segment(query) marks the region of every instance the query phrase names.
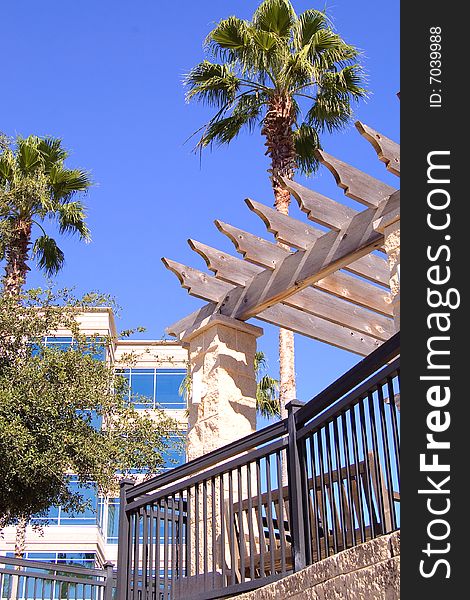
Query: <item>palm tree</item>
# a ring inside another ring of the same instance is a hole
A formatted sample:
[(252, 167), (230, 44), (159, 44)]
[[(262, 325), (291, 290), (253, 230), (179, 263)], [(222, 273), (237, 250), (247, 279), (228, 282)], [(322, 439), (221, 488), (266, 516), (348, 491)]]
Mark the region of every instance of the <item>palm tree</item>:
[[(34, 257), (39, 267), (49, 275), (57, 273), (64, 264), (64, 255), (54, 239), (47, 234), (44, 228), (46, 219), (56, 221), (60, 233), (78, 234), (82, 240), (89, 241), (90, 235), (85, 219), (85, 209), (81, 201), (74, 198), (77, 193), (86, 191), (91, 184), (87, 172), (77, 169), (68, 169), (63, 164), (69, 153), (62, 146), (61, 140), (49, 137), (43, 139), (33, 135), (26, 138), (17, 137), (16, 146), (12, 147), (8, 139), (3, 134), (0, 149), (0, 259), (6, 262), (3, 283), (4, 293), (19, 298), (29, 270), (28, 261)], [(19, 519), (16, 530), (15, 556), (20, 558), (24, 555), (26, 530), (29, 515)], [(33, 240), (33, 225), (39, 229), (40, 235)]]
[(254, 361), (254, 368), (257, 381), (256, 398), (256, 406), (257, 412), (265, 418), (269, 419), (281, 416), (279, 397), (278, 393), (279, 387), (279, 381), (266, 374), (267, 366), (265, 355), (262, 351), (256, 351)]
[[(57, 273), (64, 264), (64, 255), (54, 239), (47, 234), (44, 227), (46, 220), (56, 221), (59, 233), (78, 234), (81, 240), (89, 241), (90, 235), (85, 219), (85, 209), (83, 203), (76, 197), (77, 193), (86, 191), (91, 183), (87, 172), (77, 169), (69, 169), (65, 167), (64, 162), (70, 153), (63, 148), (61, 140), (49, 137), (42, 138), (32, 135), (26, 138), (17, 138), (15, 147), (4, 143), (0, 156), (0, 260), (4, 259), (6, 263), (3, 284), (5, 293), (19, 295), (25, 282), (27, 273), (30, 269), (28, 263), (32, 258), (36, 259), (38, 267), (49, 275)], [(33, 229), (35, 225), (40, 234), (33, 239)]]
[[(297, 16), (290, 0), (264, 0), (254, 12), (251, 22), (232, 16), (219, 22), (206, 38), (205, 48), (211, 60), (205, 60), (193, 68), (185, 78), (188, 102), (194, 99), (216, 108), (217, 112), (198, 132), (200, 136), (196, 148), (202, 150), (208, 146), (228, 144), (246, 127), (251, 133), (258, 124), (265, 139), (266, 153), (270, 158), (270, 173), (274, 196), (274, 205), (281, 213), (288, 214), (291, 194), (282, 186), (281, 177), (292, 179), (297, 168), (305, 174), (311, 174), (318, 166), (314, 151), (320, 147), (320, 134), (337, 130), (346, 126), (352, 117), (352, 104), (365, 95), (362, 71), (358, 62), (359, 52), (333, 31), (330, 21), (324, 12), (310, 9)], [(285, 402), (295, 397), (294, 338), (292, 332), (281, 329), (279, 337), (281, 415), (286, 417)]]

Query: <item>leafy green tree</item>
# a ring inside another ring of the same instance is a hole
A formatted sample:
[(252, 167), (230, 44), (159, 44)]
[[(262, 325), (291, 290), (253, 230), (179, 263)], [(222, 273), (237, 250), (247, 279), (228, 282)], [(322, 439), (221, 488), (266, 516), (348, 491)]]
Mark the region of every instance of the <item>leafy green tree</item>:
[[(320, 147), (320, 135), (343, 128), (351, 120), (353, 103), (365, 95), (361, 68), (358, 63), (359, 53), (355, 47), (345, 42), (333, 29), (325, 12), (311, 9), (297, 15), (290, 0), (263, 0), (249, 21), (232, 16), (219, 22), (206, 38), (205, 47), (209, 59), (200, 63), (191, 70), (185, 79), (188, 101), (197, 100), (216, 109), (216, 113), (199, 132), (198, 150), (202, 150), (208, 146), (229, 144), (244, 129), (252, 131), (259, 126), (267, 148), (266, 153), (270, 158), (270, 171), (276, 209), (287, 215), (291, 195), (282, 185), (281, 177), (292, 179), (296, 170), (309, 174), (317, 169), (316, 149)], [(292, 332), (281, 329), (279, 340), (281, 413), (285, 416), (284, 402), (295, 397), (294, 339)]]
[[(15, 144), (3, 143), (0, 149), (0, 260), (4, 259), (6, 264), (3, 282), (5, 292), (18, 295), (25, 282), (31, 257), (36, 259), (38, 267), (49, 275), (57, 273), (64, 264), (64, 255), (54, 238), (45, 231), (46, 221), (55, 221), (60, 234), (77, 234), (83, 241), (89, 241), (90, 234), (85, 221), (85, 209), (81, 200), (77, 198), (77, 194), (87, 191), (91, 184), (88, 173), (79, 169), (70, 169), (65, 166), (65, 161), (70, 153), (63, 147), (60, 139), (48, 137), (42, 138), (32, 135), (26, 138), (18, 137)], [(36, 230), (39, 235), (33, 235)]]
[[(0, 296), (0, 471), (3, 475), (0, 490), (0, 527), (18, 524), (16, 554), (22, 556), (26, 526), (31, 515), (44, 516), (50, 506), (60, 505), (73, 512), (80, 512), (85, 506), (81, 493), (72, 493), (68, 485), (70, 473), (85, 487), (94, 481), (101, 493), (116, 493), (117, 474), (125, 475), (135, 468), (151, 476), (161, 470), (166, 452), (173, 444), (173, 436), (178, 434), (178, 424), (160, 411), (144, 412), (136, 410), (129, 401), (124, 378), (115, 375), (112, 365), (93, 357), (111, 341), (93, 336), (85, 338), (78, 328), (77, 315), (102, 303), (103, 299), (93, 294), (77, 301), (67, 291), (58, 295), (50, 292), (33, 291), (20, 297), (4, 294)], [(61, 351), (44, 345), (44, 336), (57, 329), (71, 330), (75, 343), (69, 350)], [(101, 427), (96, 426), (97, 419), (103, 423)]]

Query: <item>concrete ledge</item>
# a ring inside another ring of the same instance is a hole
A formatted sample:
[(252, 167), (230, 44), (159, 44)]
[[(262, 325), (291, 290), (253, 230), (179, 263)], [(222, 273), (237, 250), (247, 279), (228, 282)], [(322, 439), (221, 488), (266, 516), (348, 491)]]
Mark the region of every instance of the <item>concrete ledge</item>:
[(237, 600), (283, 600), (287, 599), (298, 600), (400, 600), (400, 531), (378, 538), (349, 549), (323, 560), (285, 578), (248, 593), (236, 596)]

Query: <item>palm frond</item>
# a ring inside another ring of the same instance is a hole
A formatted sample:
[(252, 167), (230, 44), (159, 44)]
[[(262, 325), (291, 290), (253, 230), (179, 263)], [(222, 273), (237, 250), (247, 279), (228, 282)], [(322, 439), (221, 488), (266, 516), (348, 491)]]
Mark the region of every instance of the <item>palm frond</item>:
[(256, 408), (259, 413), (266, 418), (272, 418), (280, 415), (280, 405), (278, 393), (279, 387), (279, 381), (266, 374), (261, 374), (267, 370), (267, 360), (263, 351), (256, 351), (254, 359), (254, 369), (257, 381), (256, 398)]
[(4, 150), (0, 157), (0, 183), (3, 185), (9, 185), (13, 182), (15, 171), (15, 158), (13, 152), (9, 148)]
[(306, 123), (302, 123), (301, 126), (294, 131), (294, 140), (297, 166), (305, 175), (309, 176), (318, 170), (319, 166), (319, 162), (315, 155), (315, 150), (320, 149), (320, 141), (318, 133), (316, 129)]
[(205, 42), (205, 46), (211, 53), (214, 57), (232, 62), (238, 59), (242, 59), (249, 47), (249, 22), (231, 15), (226, 19), (221, 20), (211, 32), (207, 36)]
[(257, 382), (256, 399), (256, 407), (258, 412), (266, 418), (271, 418), (280, 416), (280, 404), (278, 394), (279, 385), (277, 380), (274, 379), (267, 375), (265, 375)]
[(80, 237), (83, 241), (88, 242), (91, 240), (90, 232), (86, 224), (86, 218), (85, 207), (79, 200), (60, 204), (54, 212), (59, 224), (59, 231), (61, 234), (68, 233), (73, 234), (78, 233)]
[(230, 65), (212, 63), (208, 61), (203, 61), (191, 70), (184, 79), (184, 84), (188, 89), (185, 100), (189, 101), (196, 97), (204, 103), (220, 107), (233, 102), (240, 87), (240, 81), (233, 71)]
[(299, 50), (310, 43), (313, 37), (318, 31), (327, 27), (328, 25), (328, 20), (326, 15), (324, 12), (313, 9), (309, 9), (300, 14), (294, 25), (294, 36), (293, 34), (294, 47)]
[(41, 154), (38, 149), (39, 138), (35, 136), (30, 136), (27, 138), (23, 138), (19, 137), (17, 140), (17, 148), (16, 159), (19, 170), (25, 175), (30, 175), (41, 166), (42, 162)]
[(49, 183), (52, 193), (54, 199), (58, 201), (66, 201), (72, 197), (75, 193), (86, 191), (92, 184), (88, 172), (78, 169), (68, 169), (56, 164), (51, 167), (49, 175)]
[(229, 143), (238, 136), (243, 127), (247, 126), (249, 130), (253, 130), (259, 119), (262, 107), (265, 101), (261, 94), (255, 93), (243, 95), (237, 102), (230, 116), (215, 118), (209, 122), (202, 135), (196, 147), (202, 149), (215, 143), (220, 146)]
[(33, 256), (37, 261), (38, 267), (42, 270), (49, 276), (55, 275), (62, 267), (64, 263), (64, 254), (57, 244), (54, 239), (45, 234), (37, 238), (33, 246)]
[(62, 147), (62, 141), (60, 138), (46, 137), (47, 138), (40, 139), (38, 143), (38, 150), (42, 155), (44, 161), (46, 173), (55, 165), (62, 165), (63, 161), (67, 158), (69, 154), (67, 150)]
[(289, 38), (291, 34), (291, 29), (296, 18), (295, 12), (291, 3), (289, 0), (263, 0), (253, 15), (252, 22), (255, 28), (267, 32), (271, 32), (282, 38)]

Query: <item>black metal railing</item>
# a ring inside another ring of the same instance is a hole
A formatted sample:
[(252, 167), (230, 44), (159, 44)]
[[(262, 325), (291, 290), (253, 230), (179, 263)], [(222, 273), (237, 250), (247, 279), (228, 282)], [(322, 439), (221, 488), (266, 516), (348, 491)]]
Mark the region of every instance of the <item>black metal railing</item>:
[(118, 564), (118, 600), (210, 599), (228, 596), (259, 587), (340, 551), (397, 529), (400, 525), (399, 458), (399, 338), (397, 334), (305, 405), (295, 400), (289, 404), (288, 418), (144, 483), (135, 486), (129, 481), (122, 482)]
[(113, 600), (115, 596), (115, 579), (112, 563), (106, 563), (103, 569), (92, 568), (24, 559), (0, 556), (0, 600)]

